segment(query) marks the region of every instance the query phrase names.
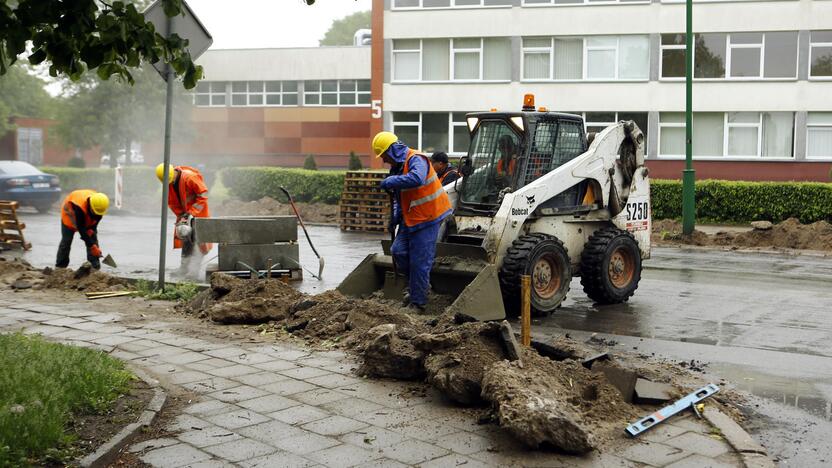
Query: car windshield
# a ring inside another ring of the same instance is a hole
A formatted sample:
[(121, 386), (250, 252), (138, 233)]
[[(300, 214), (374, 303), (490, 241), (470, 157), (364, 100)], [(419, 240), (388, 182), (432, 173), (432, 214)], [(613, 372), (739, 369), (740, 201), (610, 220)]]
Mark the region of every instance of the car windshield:
[(480, 123), (472, 139), (468, 155), (471, 161), (473, 172), (470, 176), (466, 177), (461, 196), (462, 203), (495, 205), (498, 201), (500, 192), (507, 187), (511, 187), (516, 172), (519, 168), (519, 159), (520, 139), (505, 120), (488, 120)]
[(0, 174), (6, 175), (21, 176), (42, 175), (43, 173), (35, 167), (28, 163), (20, 161), (0, 161)]

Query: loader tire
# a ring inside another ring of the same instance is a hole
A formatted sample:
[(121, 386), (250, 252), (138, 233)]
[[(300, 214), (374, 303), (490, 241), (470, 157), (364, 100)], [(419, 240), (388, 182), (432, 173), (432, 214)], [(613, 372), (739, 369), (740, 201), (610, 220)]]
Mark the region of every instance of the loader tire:
[(501, 269), (500, 278), (501, 287), (505, 300), (507, 314), (516, 316), (520, 314), (521, 300), (521, 275), (531, 275), (531, 314), (535, 316), (546, 316), (559, 307), (569, 291), (572, 275), (571, 266), (567, 251), (562, 242), (554, 236), (540, 233), (534, 233), (521, 236), (513, 242), (506, 255)]
[(631, 233), (614, 227), (605, 227), (592, 234), (585, 245), (581, 260), (581, 283), (586, 294), (598, 304), (613, 304), (625, 302), (632, 296), (637, 288), (641, 277), (642, 267), (640, 250), (637, 242)]

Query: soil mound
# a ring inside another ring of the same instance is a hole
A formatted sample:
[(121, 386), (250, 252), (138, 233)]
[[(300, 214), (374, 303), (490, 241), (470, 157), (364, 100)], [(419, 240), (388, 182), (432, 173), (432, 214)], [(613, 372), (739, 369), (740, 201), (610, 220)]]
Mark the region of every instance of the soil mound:
[[(264, 197), (259, 200), (247, 202), (236, 199), (230, 199), (212, 208), (212, 212), (219, 216), (259, 216), (282, 215), (295, 215), (289, 203), (282, 203), (270, 197)], [(325, 204), (296, 202), (295, 204), (304, 222), (338, 224), (338, 206)]]
[(667, 219), (652, 222), (652, 239), (654, 244), (687, 244), (701, 246), (713, 245), (709, 237), (706, 233), (696, 230), (690, 235), (683, 235), (682, 224), (678, 221)]
[(86, 261), (79, 269), (75, 270), (60, 268), (53, 269), (49, 268), (45, 268), (42, 273), (44, 280), (42, 287), (48, 288), (78, 290), (95, 292), (106, 291), (120, 291), (127, 290), (128, 281), (118, 278), (94, 269)]
[(718, 232), (713, 235), (708, 235), (697, 230), (690, 236), (681, 235), (682, 229), (681, 224), (677, 221), (665, 219), (653, 223), (653, 243), (669, 245), (686, 244), (704, 246), (724, 246), (734, 248), (763, 249), (800, 249), (824, 251), (832, 251), (832, 224), (825, 221), (820, 221), (810, 224), (803, 224), (795, 218), (790, 218), (780, 223), (774, 225), (765, 222), (755, 223), (752, 230), (744, 232)]
[(180, 307), (187, 312), (222, 323), (257, 324), (286, 318), (290, 307), (303, 295), (279, 279), (257, 279), (245, 280), (221, 273), (213, 273), (210, 288), (201, 292), (188, 303)]

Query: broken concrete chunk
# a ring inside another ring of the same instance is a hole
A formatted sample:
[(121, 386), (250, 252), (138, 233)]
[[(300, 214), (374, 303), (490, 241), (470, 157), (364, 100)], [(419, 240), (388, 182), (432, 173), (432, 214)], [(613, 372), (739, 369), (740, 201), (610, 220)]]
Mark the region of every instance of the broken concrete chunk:
[(290, 311), (293, 315), (298, 312), (304, 311), (313, 307), (319, 303), (315, 300), (306, 298), (300, 300), (291, 306)]
[(462, 338), (459, 332), (455, 331), (453, 332), (435, 334), (427, 333), (419, 334), (413, 338), (413, 343), (415, 347), (423, 351), (431, 351), (448, 348), (459, 344)]
[(223, 273), (212, 273), (210, 280), (210, 284), (215, 300), (226, 295), (241, 284), (241, 280), (233, 276)]
[(363, 363), (358, 372), (363, 375), (393, 378), (407, 380), (413, 380), (421, 378), (424, 374), (423, 362), (424, 354), (415, 348), (411, 342), (397, 338), (397, 326), (393, 324), (383, 324), (370, 329), (367, 333), (369, 338), (363, 348), (359, 351), (363, 358)]
[(607, 360), (608, 361), (597, 361), (592, 367), (592, 371), (604, 374), (608, 382), (616, 388), (621, 393), (623, 400), (629, 403), (632, 402), (637, 379), (637, 375), (635, 371), (627, 369)]
[(460, 357), (454, 353), (431, 355), (425, 360), (428, 382), (448, 398), (463, 405), (473, 405), (481, 402), (481, 372), (472, 372), (474, 369), (467, 368)]
[(301, 330), (307, 327), (309, 323), (310, 319), (299, 319), (294, 321), (293, 321), (286, 324), (285, 328), (287, 332), (292, 333), (296, 331)]
[(586, 369), (592, 369), (593, 365), (596, 361), (600, 361), (602, 360), (607, 361), (611, 359), (608, 353), (604, 352), (588, 358), (583, 361), (582, 364)]
[(773, 227), (773, 223), (769, 221), (753, 221), (755, 222), (751, 222), (751, 225), (754, 230), (759, 230), (764, 231), (771, 230)]
[(73, 276), (75, 280), (87, 276), (91, 273), (92, 269), (92, 265), (89, 261), (85, 261), (75, 272)]
[(668, 384), (654, 382), (641, 378), (637, 378), (635, 385), (635, 397), (637, 402), (651, 404), (660, 404), (671, 400), (674, 387)]
[(512, 328), (508, 321), (503, 320), (500, 324), (500, 334), (508, 359), (511, 361), (521, 360), (522, 351), (516, 339)]
[(32, 283), (26, 280), (20, 279), (18, 279), (11, 285), (12, 289), (19, 290), (23, 290), (32, 288)]
[(273, 300), (257, 297), (248, 300), (228, 302), (220, 302), (213, 305), (208, 311), (208, 315), (211, 320), (222, 323), (231, 324), (259, 324), (274, 320), (279, 321), (287, 318), (287, 310), (281, 303)]

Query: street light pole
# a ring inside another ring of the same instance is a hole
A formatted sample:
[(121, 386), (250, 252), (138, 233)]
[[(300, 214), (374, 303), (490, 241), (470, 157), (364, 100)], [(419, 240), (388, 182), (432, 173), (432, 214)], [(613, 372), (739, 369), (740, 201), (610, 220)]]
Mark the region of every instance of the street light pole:
[(693, 48), (692, 13), (692, 0), (686, 0), (686, 111), (685, 116), (686, 128), (685, 145), (686, 157), (685, 168), (683, 172), (683, 181), (682, 220), (683, 234), (692, 234), (695, 224), (695, 171), (692, 165), (692, 135), (693, 131), (692, 114), (692, 90), (693, 58), (694, 52)]
[[(173, 98), (175, 78), (174, 71), (172, 65), (168, 63), (166, 71), (166, 98), (165, 121), (164, 148), (164, 165), (162, 185), (162, 194), (161, 217), (160, 240), (159, 269), (157, 288), (164, 291), (165, 285), (166, 243), (169, 183), (168, 182), (173, 174), (169, 174), (171, 145), (172, 119)], [(167, 17), (167, 31), (168, 37), (173, 34), (174, 21), (174, 17)]]

